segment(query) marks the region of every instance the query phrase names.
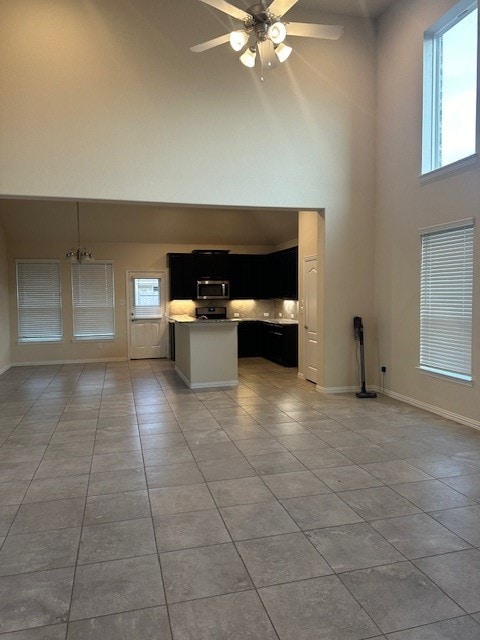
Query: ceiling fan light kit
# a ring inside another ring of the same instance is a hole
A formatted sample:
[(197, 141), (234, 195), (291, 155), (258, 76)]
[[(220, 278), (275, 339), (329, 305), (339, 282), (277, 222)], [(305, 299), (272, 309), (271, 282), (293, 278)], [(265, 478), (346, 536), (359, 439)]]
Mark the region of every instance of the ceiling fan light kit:
[(325, 25), (283, 21), (282, 17), (299, 0), (274, 0), (267, 6), (263, 1), (244, 10), (237, 7), (224, 0), (199, 0), (243, 22), (244, 27), (190, 48), (194, 52), (202, 52), (228, 42), (233, 50), (237, 52), (245, 51), (238, 57), (245, 66), (253, 68), (258, 54), (262, 70), (275, 68), (280, 63), (285, 62), (292, 52), (292, 48), (285, 43), (286, 36), (299, 36), (334, 40), (339, 38), (343, 32), (343, 26), (337, 25)]
[(249, 37), (246, 31), (231, 31), (229, 38), (230, 44), (233, 50), (237, 52), (241, 51), (247, 44), (249, 40)]

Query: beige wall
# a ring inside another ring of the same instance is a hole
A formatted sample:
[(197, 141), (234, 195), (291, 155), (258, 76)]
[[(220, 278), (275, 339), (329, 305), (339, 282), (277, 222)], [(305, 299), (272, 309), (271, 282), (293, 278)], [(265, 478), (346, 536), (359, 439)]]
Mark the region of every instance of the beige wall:
[[(373, 316), (375, 100), (375, 31), (369, 20), (304, 11), (300, 3), (295, 9), (296, 20), (345, 24), (345, 33), (337, 42), (295, 37), (293, 56), (261, 82), (255, 72), (245, 69), (227, 46), (199, 55), (191, 53), (188, 47), (231, 29), (231, 20), (200, 2), (181, 0), (170, 2), (99, 0), (88, 3), (26, 0), (20, 3), (0, 0), (0, 55), (4, 68), (0, 113), (2, 128), (0, 194), (29, 197), (97, 199), (145, 202), (325, 211), (325, 336), (324, 384), (328, 388), (348, 386), (357, 382), (351, 324), (353, 315)], [(72, 358), (77, 354), (77, 345), (64, 345)], [(108, 347), (104, 355), (119, 355), (118, 347)], [(30, 359), (14, 347), (14, 357)]]
[(4, 230), (0, 224), (0, 372), (6, 370), (10, 365), (11, 360), (10, 355), (10, 323), (9, 312), (8, 276), (7, 245)]
[[(112, 342), (72, 342), (72, 313), (70, 267), (64, 258), (67, 247), (65, 243), (44, 243), (40, 246), (18, 242), (9, 246), (9, 263), (11, 267), (9, 271), (11, 342), (11, 359), (15, 363), (55, 362), (126, 358), (128, 353), (127, 342), (127, 318), (126, 271), (164, 271), (168, 281), (167, 252), (188, 252), (196, 248), (208, 248), (195, 245), (169, 245), (141, 243), (109, 243), (88, 245), (96, 260), (113, 260), (114, 264), (116, 315), (116, 339)], [(17, 323), (15, 293), (15, 259), (60, 259), (62, 271), (62, 289), (64, 332), (64, 342), (57, 344), (17, 344)], [(216, 247), (247, 253), (255, 252), (263, 253), (270, 249), (264, 246), (238, 246), (234, 248), (224, 245)], [(188, 311), (193, 303), (187, 303)], [(276, 308), (272, 304), (272, 313)]]
[(376, 312), (378, 324), (378, 366), (387, 366), (386, 387), (397, 394), (478, 421), (480, 414), (480, 395), (477, 388), (480, 375), (480, 341), (478, 329), (480, 325), (480, 282), (478, 268), (475, 269), (473, 355), (474, 386), (470, 387), (422, 374), (417, 369), (419, 361), (419, 297), (420, 251), (419, 229), (442, 223), (472, 217), (478, 219), (475, 231), (476, 261), (478, 266), (480, 170), (476, 168), (425, 184), (420, 183), (422, 95), (422, 46), (423, 32), (454, 4), (454, 0), (413, 0), (395, 3), (380, 21), (378, 45), (378, 152), (377, 175), (376, 262)]

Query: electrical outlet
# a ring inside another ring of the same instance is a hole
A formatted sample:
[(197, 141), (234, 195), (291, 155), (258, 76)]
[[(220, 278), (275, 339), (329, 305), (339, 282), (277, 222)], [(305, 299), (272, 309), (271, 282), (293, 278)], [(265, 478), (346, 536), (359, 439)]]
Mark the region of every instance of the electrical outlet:
[(240, 314), (236, 312), (234, 314), (235, 319), (236, 318), (240, 317)]
[(290, 314), (291, 319), (294, 319), (294, 314)]
[(386, 373), (386, 366), (382, 366), (381, 368), (381, 372), (384, 373)]
[(270, 314), (267, 312), (266, 312), (262, 315), (265, 317), (269, 317)]

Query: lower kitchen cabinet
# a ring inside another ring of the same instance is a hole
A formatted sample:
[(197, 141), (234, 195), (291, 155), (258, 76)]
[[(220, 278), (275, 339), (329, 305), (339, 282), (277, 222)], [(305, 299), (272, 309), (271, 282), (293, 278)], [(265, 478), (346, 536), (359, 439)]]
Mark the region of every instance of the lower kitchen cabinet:
[(261, 326), (262, 322), (245, 320), (238, 323), (238, 357), (255, 357), (259, 355), (259, 339)]
[(278, 324), (260, 321), (241, 321), (238, 327), (238, 357), (249, 357), (262, 356), (283, 366), (290, 367), (298, 366), (298, 324)]

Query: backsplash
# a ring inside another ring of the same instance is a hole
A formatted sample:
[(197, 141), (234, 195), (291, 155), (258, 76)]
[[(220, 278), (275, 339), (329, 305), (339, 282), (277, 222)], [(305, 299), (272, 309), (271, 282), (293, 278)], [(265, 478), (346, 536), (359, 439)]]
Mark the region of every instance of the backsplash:
[[(231, 300), (223, 301), (221, 300), (211, 301), (212, 306), (227, 306), (227, 317), (233, 318), (235, 313), (238, 313), (240, 318), (277, 318), (282, 317), (285, 319), (298, 319), (298, 302), (289, 300)], [(196, 306), (209, 306), (209, 301), (174, 300), (169, 303), (168, 311), (168, 315), (187, 315), (194, 316)], [(266, 313), (270, 314), (267, 316), (263, 315)]]

